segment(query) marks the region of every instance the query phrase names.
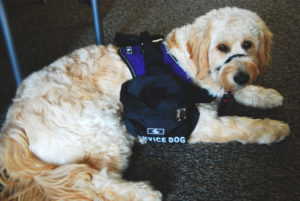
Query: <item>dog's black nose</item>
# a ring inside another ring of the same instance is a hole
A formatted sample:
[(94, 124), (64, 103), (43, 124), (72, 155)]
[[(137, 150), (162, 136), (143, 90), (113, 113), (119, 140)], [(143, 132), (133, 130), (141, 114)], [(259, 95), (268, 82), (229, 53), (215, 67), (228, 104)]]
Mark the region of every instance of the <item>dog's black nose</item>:
[(236, 74), (233, 79), (234, 79), (234, 80), (238, 85), (242, 85), (246, 84), (249, 80), (249, 78), (250, 78), (248, 73), (244, 72), (240, 72)]

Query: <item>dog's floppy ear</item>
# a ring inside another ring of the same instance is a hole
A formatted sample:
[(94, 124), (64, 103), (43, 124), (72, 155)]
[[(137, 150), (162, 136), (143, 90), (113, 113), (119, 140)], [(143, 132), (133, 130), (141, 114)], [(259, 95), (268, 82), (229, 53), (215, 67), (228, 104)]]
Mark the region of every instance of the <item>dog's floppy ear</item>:
[(259, 47), (257, 55), (258, 61), (258, 66), (260, 74), (264, 73), (264, 69), (270, 62), (271, 61), (270, 48), (272, 41), (272, 34), (266, 25), (262, 22), (263, 30), (263, 31), (262, 35), (259, 35)]
[(192, 36), (188, 41), (186, 45), (187, 45), (187, 49), (190, 55), (190, 59), (194, 62), (195, 66), (197, 67), (196, 76), (199, 79), (203, 79), (208, 75), (209, 71), (209, 62), (208, 51), (210, 43), (210, 38), (208, 29), (204, 30), (201, 30), (201, 32), (195, 33)]

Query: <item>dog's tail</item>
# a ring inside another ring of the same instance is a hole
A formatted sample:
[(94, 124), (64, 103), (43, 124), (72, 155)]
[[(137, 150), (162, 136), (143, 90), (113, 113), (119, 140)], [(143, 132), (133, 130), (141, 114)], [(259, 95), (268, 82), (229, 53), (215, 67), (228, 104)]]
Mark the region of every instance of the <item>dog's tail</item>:
[(0, 141), (0, 181), (4, 186), (0, 195), (0, 200), (37, 201), (64, 200), (90, 200), (95, 197), (95, 193), (87, 190), (89, 185), (92, 178), (92, 175), (96, 173), (96, 170), (86, 164), (76, 164), (62, 165), (60, 166), (43, 162), (32, 153), (29, 149), (29, 142), (24, 130), (17, 127), (13, 128), (9, 125), (9, 130), (7, 127), (2, 131)]

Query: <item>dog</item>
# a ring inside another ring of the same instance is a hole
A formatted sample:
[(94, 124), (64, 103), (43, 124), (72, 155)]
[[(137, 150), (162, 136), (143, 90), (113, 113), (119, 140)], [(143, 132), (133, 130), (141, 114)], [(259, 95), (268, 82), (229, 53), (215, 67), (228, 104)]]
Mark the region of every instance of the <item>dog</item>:
[[(119, 100), (121, 85), (132, 78), (128, 68), (117, 53), (118, 48), (112, 45), (104, 46), (93, 45), (75, 51), (69, 55), (61, 58), (26, 78), (18, 88), (13, 103), (9, 109), (1, 132), (0, 147), (1, 182), (5, 186), (0, 196), (2, 200), (128, 200), (158, 201), (162, 199), (161, 193), (153, 188), (146, 182), (130, 182), (122, 179), (122, 173), (128, 166), (128, 161), (135, 138), (128, 133), (122, 121), (122, 105)], [(231, 92), (236, 101), (244, 105), (259, 108), (271, 108), (282, 105), (284, 99), (277, 90), (264, 88), (252, 84), (270, 62), (270, 49), (272, 34), (260, 17), (252, 11), (227, 7), (210, 11), (205, 15), (198, 18), (191, 24), (172, 30), (165, 39), (164, 43), (183, 69), (197, 85), (208, 90), (210, 94), (217, 97), (214, 102), (197, 104), (200, 115), (198, 122), (189, 139), (189, 143), (211, 142), (222, 143), (233, 141), (248, 143), (268, 144), (281, 140), (290, 133), (289, 125), (280, 121), (268, 119), (257, 119), (235, 116), (217, 116), (218, 103), (224, 94)]]

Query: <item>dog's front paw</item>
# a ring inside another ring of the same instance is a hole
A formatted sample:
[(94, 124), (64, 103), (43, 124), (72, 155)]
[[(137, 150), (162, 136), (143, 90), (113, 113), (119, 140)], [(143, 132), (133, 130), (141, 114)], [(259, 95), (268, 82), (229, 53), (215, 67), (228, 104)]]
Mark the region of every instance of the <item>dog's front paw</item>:
[(269, 144), (273, 142), (278, 142), (284, 139), (290, 133), (290, 129), (289, 125), (283, 122), (275, 120), (268, 119), (264, 119), (263, 121), (262, 119), (262, 124), (253, 129), (253, 133), (252, 137), (257, 139), (253, 140), (260, 144)]
[(264, 103), (264, 107), (267, 108), (271, 108), (275, 107), (280, 106), (283, 104), (283, 96), (277, 91), (273, 89), (265, 89), (263, 93), (264, 93), (265, 98)]
[(265, 119), (252, 119), (247, 117), (229, 116), (223, 116), (216, 119), (200, 119), (189, 140), (190, 143), (203, 142), (215, 142), (222, 143), (220, 142), (238, 141), (244, 144), (249, 143), (269, 144), (283, 140), (290, 132), (289, 125), (283, 122), (277, 120)]
[(148, 196), (146, 193), (147, 198), (143, 196), (142, 195), (141, 201), (161, 201), (163, 196), (162, 197), (162, 193), (158, 191), (153, 190), (150, 192), (148, 192)]
[(271, 108), (276, 107), (282, 105), (283, 101), (283, 96), (277, 91), (273, 89), (267, 89), (259, 86), (249, 85), (235, 92), (234, 95), (236, 101), (247, 106), (250, 106), (260, 108)]
[[(130, 201), (132, 200), (137, 201), (161, 201), (162, 199), (162, 194), (160, 191), (156, 190), (153, 189), (151, 185), (147, 182), (140, 182), (134, 183), (130, 182), (134, 185), (132, 190), (134, 190), (134, 194), (136, 194), (132, 197), (131, 198), (132, 194), (129, 193)], [(123, 200), (125, 201), (125, 199)]]

